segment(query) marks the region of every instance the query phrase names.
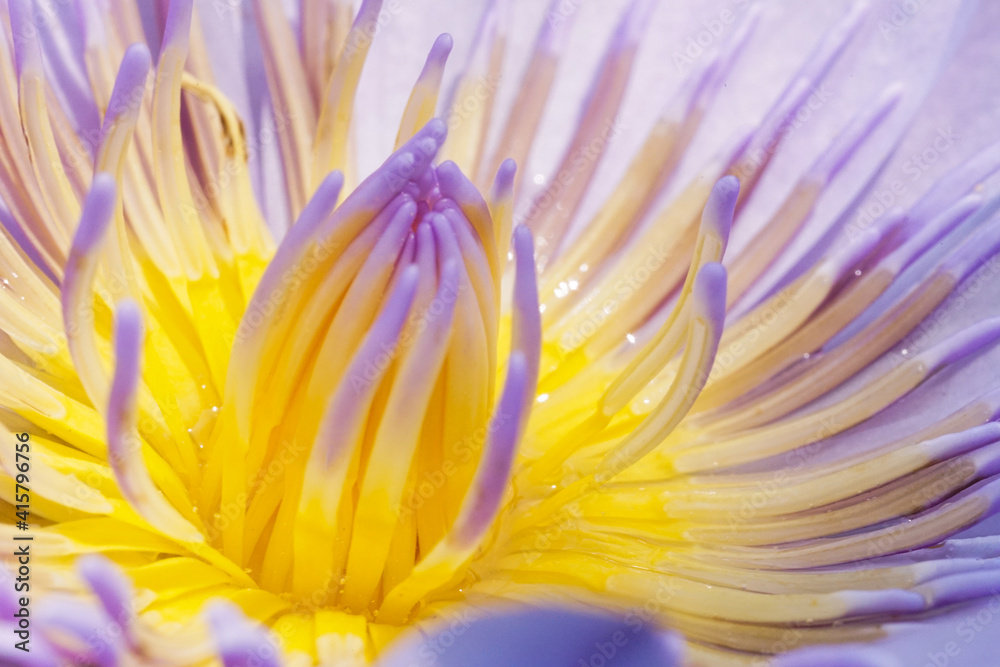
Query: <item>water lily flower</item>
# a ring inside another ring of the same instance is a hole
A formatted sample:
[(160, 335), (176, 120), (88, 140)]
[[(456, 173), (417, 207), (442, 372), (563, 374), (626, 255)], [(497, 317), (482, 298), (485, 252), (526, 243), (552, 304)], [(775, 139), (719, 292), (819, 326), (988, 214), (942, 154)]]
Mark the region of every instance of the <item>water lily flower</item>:
[(995, 296), (1000, 238), (995, 35), (1000, 7), (972, 2), (631, 2), (363, 0), (355, 13), (350, 0), (211, 0), (5, 0), (0, 45), (0, 346), (4, 549), (0, 657), (7, 664), (306, 665), (510, 664), (813, 665), (990, 664), (1000, 603), (1000, 531), (984, 522), (1000, 510), (1000, 304)]

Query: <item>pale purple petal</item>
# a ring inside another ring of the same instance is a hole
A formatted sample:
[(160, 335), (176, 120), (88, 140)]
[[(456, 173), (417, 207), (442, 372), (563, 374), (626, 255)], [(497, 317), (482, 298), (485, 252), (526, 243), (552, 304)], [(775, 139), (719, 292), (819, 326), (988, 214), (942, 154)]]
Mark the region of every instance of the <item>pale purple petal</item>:
[(616, 618), (573, 610), (541, 609), (490, 611), (465, 607), (446, 614), (426, 628), (422, 634), (412, 633), (391, 646), (376, 663), (376, 667), (466, 667), (473, 664), (479, 667), (546, 667), (600, 664), (669, 667), (682, 665), (683, 645), (676, 638), (636, 619), (629, 623)]

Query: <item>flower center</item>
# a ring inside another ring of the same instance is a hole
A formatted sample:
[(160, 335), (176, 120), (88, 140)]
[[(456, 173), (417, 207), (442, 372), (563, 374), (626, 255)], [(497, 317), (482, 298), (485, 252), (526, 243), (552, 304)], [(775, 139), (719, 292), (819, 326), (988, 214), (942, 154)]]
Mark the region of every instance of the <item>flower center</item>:
[[(489, 527), (507, 485), (512, 457), (534, 386), (519, 349), (528, 347), (537, 360), (538, 334), (515, 329), (512, 339), (500, 339), (500, 239), (509, 237), (509, 169), (489, 205), (453, 163), (430, 166), (444, 133), (438, 122), (429, 125), (337, 207), (342, 182), (338, 174), (324, 181), (266, 270), (236, 332), (222, 409), (204, 437), (209, 454), (198, 507), (218, 508), (225, 517), (214, 544), (268, 591), (290, 594), (306, 606), (339, 608), (392, 622), (403, 621), (428, 593), (454, 594), (465, 575), (464, 564)], [(521, 288), (515, 319), (539, 328), (530, 236), (524, 231), (514, 243), (530, 289)], [(498, 388), (498, 350), (514, 346), (506, 388)]]

